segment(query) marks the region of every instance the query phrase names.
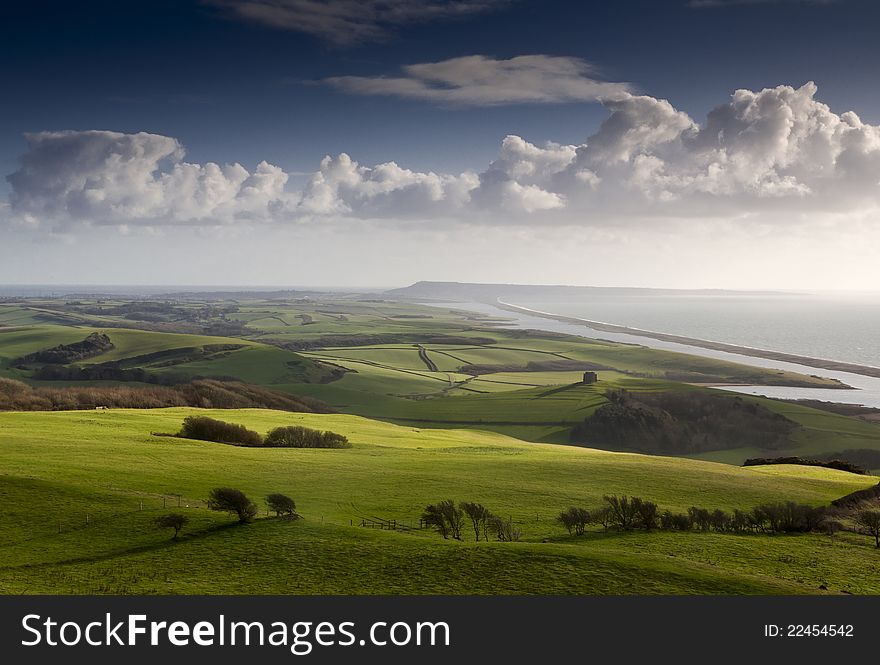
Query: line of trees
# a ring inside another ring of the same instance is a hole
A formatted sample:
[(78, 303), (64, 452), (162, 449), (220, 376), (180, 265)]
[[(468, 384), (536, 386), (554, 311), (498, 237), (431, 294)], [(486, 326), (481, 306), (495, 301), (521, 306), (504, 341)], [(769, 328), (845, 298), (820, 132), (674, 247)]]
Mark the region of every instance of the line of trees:
[(294, 412), (332, 413), (333, 409), (323, 402), (309, 397), (293, 395), (270, 389), (234, 381), (211, 379), (198, 379), (172, 386), (127, 386), (81, 385), (58, 387), (34, 387), (20, 381), (0, 377), (0, 411), (92, 410), (99, 406), (119, 408), (146, 408), (189, 407), (226, 409), (251, 408), (266, 408)]
[(491, 535), (501, 542), (512, 542), (519, 541), (522, 535), (521, 530), (510, 518), (503, 518), (494, 514), (482, 504), (471, 502), (456, 503), (452, 498), (425, 507), (421, 520), (429, 527), (434, 529), (445, 539), (464, 540), (463, 533), (469, 522), (476, 541), (484, 540), (489, 541)]
[[(211, 490), (209, 494), (208, 509), (228, 513), (235, 516), (240, 524), (250, 523), (258, 514), (258, 506), (244, 492), (238, 489), (227, 487), (219, 487)], [(264, 498), (269, 511), (274, 512), (276, 517), (292, 520), (300, 519), (301, 515), (297, 512), (295, 501), (289, 496), (279, 493), (271, 493)], [(176, 512), (158, 516), (154, 519), (154, 523), (157, 528), (174, 530), (173, 539), (177, 539), (181, 531), (189, 522), (189, 518), (185, 515)]]
[(661, 511), (654, 502), (635, 496), (604, 495), (602, 506), (591, 509), (576, 507), (567, 508), (558, 515), (557, 520), (571, 535), (583, 535), (590, 524), (600, 525), (605, 532), (610, 528), (622, 531), (642, 530), (709, 531), (732, 533), (786, 533), (814, 531), (826, 526), (832, 516), (827, 507), (816, 507), (791, 501), (761, 504), (747, 511), (737, 509), (730, 511), (692, 506), (685, 513), (675, 513), (669, 510)]
[(300, 426), (289, 426), (274, 428), (263, 438), (258, 432), (248, 429), (242, 425), (230, 423), (204, 416), (190, 416), (184, 419), (182, 427), (176, 436), (183, 438), (209, 441), (249, 447), (327, 448), (350, 448), (351, 444), (345, 436), (331, 431), (322, 431)]

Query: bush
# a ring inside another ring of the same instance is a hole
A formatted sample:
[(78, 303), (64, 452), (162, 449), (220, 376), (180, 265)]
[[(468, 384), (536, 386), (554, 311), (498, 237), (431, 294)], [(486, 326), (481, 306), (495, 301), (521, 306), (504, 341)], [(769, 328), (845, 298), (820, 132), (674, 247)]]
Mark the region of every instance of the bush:
[(751, 458), (744, 461), (743, 466), (751, 466), (781, 464), (788, 464), (810, 466), (815, 466), (840, 470), (861, 475), (869, 475), (866, 469), (852, 462), (838, 458), (841, 456), (831, 456), (827, 459), (814, 459), (795, 456), (784, 456), (786, 457), (762, 458)]
[(296, 512), (296, 506), (294, 500), (288, 496), (278, 493), (274, 493), (267, 496), (265, 499), (269, 509), (275, 513), (277, 517), (284, 515), (293, 518), (298, 518), (299, 516)]
[(154, 519), (155, 525), (160, 528), (170, 528), (174, 529), (174, 534), (173, 539), (177, 539), (178, 535), (181, 530), (189, 521), (187, 516), (177, 513), (170, 513), (165, 515), (159, 516)]
[(571, 507), (563, 511), (557, 516), (557, 521), (565, 527), (570, 535), (583, 535), (585, 531), (586, 525), (592, 521), (592, 517), (589, 511), (583, 508)]
[(350, 448), (351, 444), (345, 436), (334, 432), (327, 431), (323, 432), (305, 427), (299, 426), (287, 426), (273, 429), (267, 435), (263, 444), (268, 447), (315, 448)]
[(632, 500), (636, 515), (636, 524), (646, 530), (651, 530), (655, 528), (659, 525), (659, 513), (657, 505), (652, 502), (644, 500), (638, 497), (633, 497)]
[(511, 519), (504, 519), (493, 515), (489, 520), (489, 528), (496, 536), (499, 541), (504, 542), (515, 542), (520, 540), (521, 536), (521, 529), (514, 524)]
[(692, 529), (693, 523), (689, 515), (681, 513), (673, 513), (667, 509), (660, 517), (660, 525), (663, 530), (671, 530), (688, 531)]
[(471, 521), (475, 534), (475, 540), (479, 542), (481, 533), (483, 534), (485, 540), (488, 541), (488, 520), (492, 517), (491, 513), (486, 507), (481, 504), (472, 502), (462, 502), (458, 506)]
[(762, 524), (766, 524), (770, 531), (787, 533), (792, 532), (809, 532), (817, 529), (821, 523), (825, 513), (825, 509), (788, 501), (783, 503), (770, 503), (757, 506), (753, 512), (757, 518)]
[(190, 416), (184, 419), (182, 428), (177, 436), (184, 438), (201, 440), (247, 446), (261, 446), (263, 442), (259, 434), (240, 425), (226, 422), (203, 416)]
[(435, 504), (427, 505), (423, 513), (422, 519), (427, 525), (433, 527), (442, 535), (445, 540), (451, 537), (457, 540), (462, 540), (462, 529), (464, 514), (463, 510), (457, 506), (453, 500), (449, 499)]
[(858, 512), (855, 516), (855, 521), (858, 526), (870, 535), (874, 537), (876, 548), (880, 548), (880, 510), (874, 509), (865, 509)]
[(608, 495), (603, 497), (609, 509), (610, 514), (609, 517), (611, 525), (621, 530), (631, 530), (636, 525), (638, 513), (638, 507), (635, 502), (626, 496)]
[(239, 490), (231, 488), (216, 488), (210, 491), (208, 506), (211, 510), (228, 512), (237, 516), (240, 523), (250, 522), (257, 515), (257, 507), (244, 493)]

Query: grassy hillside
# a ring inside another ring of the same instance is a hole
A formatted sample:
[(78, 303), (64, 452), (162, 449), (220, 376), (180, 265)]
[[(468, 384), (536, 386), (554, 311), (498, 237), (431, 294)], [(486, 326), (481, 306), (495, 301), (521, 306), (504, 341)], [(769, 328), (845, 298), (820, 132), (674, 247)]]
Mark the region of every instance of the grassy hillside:
[[(589, 533), (585, 538), (570, 538), (552, 518), (568, 505), (597, 505), (605, 493), (637, 494), (676, 511), (695, 505), (733, 509), (786, 498), (817, 505), (874, 483), (874, 479), (818, 468), (780, 466), (742, 468), (701, 461), (619, 454), (569, 447), (526, 443), (491, 432), (425, 429), (388, 424), (349, 415), (294, 414), (262, 410), (220, 411), (165, 409), (0, 414), (0, 494), (7, 508), (0, 526), (0, 592), (120, 593), (813, 593), (823, 583), (832, 591), (878, 593), (878, 555), (861, 536), (838, 536), (833, 543), (820, 535), (761, 536), (691, 533)], [(365, 517), (416, 523), (424, 504), (446, 498), (479, 501), (522, 526), (524, 543), (446, 542), (428, 531), (389, 532), (355, 526)], [(177, 430), (185, 415), (206, 414), (264, 432), (276, 425), (299, 424), (346, 434), (355, 446), (348, 450), (251, 449), (151, 435)], [(232, 526), (230, 518), (204, 510), (208, 490), (219, 485), (237, 486), (257, 500), (274, 490), (293, 495), (306, 519), (294, 523), (262, 518), (252, 525)], [(152, 526), (152, 517), (177, 507), (178, 497), (191, 523), (178, 543)]]
[[(218, 302), (84, 301), (28, 301), (0, 304), (0, 375), (44, 386), (109, 383), (115, 380), (173, 383), (200, 377), (222, 377), (323, 400), (342, 412), (414, 426), (445, 429), (466, 427), (498, 432), (529, 441), (569, 443), (571, 429), (605, 403), (607, 391), (622, 388), (635, 392), (704, 390), (698, 384), (727, 383), (834, 386), (829, 380), (631, 345), (559, 334), (504, 329), (489, 317), (453, 309), (383, 301), (288, 299), (243, 299)], [(858, 419), (822, 412), (802, 406), (773, 402), (766, 405), (803, 425), (785, 453), (807, 455), (850, 449), (880, 450), (880, 428)], [(73, 364), (74, 373), (39, 373), (40, 367), (18, 368), (15, 359), (53, 346), (78, 342), (94, 330), (107, 333), (115, 348)], [(710, 453), (705, 458), (737, 464), (768, 452), (754, 447)], [(582, 386), (579, 381), (585, 368), (599, 371), (599, 384)], [(111, 363), (131, 375), (95, 373)], [(89, 381), (78, 367), (90, 368), (94, 379)], [(233, 331), (234, 336), (204, 333), (218, 330)], [(146, 375), (130, 374), (141, 369)]]

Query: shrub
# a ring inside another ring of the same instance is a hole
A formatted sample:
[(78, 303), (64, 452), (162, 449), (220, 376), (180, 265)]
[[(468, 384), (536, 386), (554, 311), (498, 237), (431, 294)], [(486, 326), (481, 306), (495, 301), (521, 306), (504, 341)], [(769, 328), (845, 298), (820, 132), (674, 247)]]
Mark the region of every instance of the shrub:
[(173, 539), (177, 539), (179, 533), (185, 525), (189, 522), (189, 518), (184, 515), (177, 513), (170, 513), (165, 515), (159, 516), (154, 519), (155, 525), (160, 528), (170, 528), (174, 529), (174, 534)]
[(702, 508), (692, 507), (688, 509), (688, 515), (692, 524), (702, 531), (708, 531), (711, 526), (711, 514), (709, 510)]
[(512, 521), (512, 519), (504, 519), (493, 515), (489, 520), (489, 528), (496, 536), (499, 541), (504, 542), (515, 542), (520, 540), (521, 536), (521, 530)]
[(689, 515), (681, 513), (673, 513), (667, 509), (660, 517), (660, 524), (662, 529), (667, 530), (672, 530), (687, 531), (691, 530), (693, 523)]
[(857, 525), (869, 534), (875, 538), (875, 546), (880, 549), (880, 510), (874, 509), (865, 509), (860, 511), (856, 514), (854, 519)]
[(248, 429), (241, 425), (226, 422), (203, 416), (190, 416), (184, 419), (182, 428), (178, 435), (178, 437), (247, 446), (262, 446), (262, 439), (258, 433)]
[(277, 517), (284, 515), (293, 518), (298, 518), (299, 516), (296, 511), (296, 506), (294, 500), (288, 496), (278, 493), (274, 493), (267, 496), (265, 499), (269, 509), (275, 513)]
[(603, 497), (610, 511), (610, 523), (617, 528), (623, 530), (630, 530), (635, 526), (637, 518), (638, 510), (637, 505), (628, 496), (607, 495)]
[(482, 504), (469, 502), (462, 502), (458, 506), (471, 521), (475, 534), (476, 541), (480, 541), (481, 532), (485, 538), (488, 542), (488, 521), (492, 516), (490, 511)]
[(565, 527), (570, 535), (583, 535), (585, 531), (586, 525), (592, 521), (592, 517), (589, 511), (583, 508), (571, 507), (566, 510), (562, 511), (557, 518), (557, 521)]
[(449, 499), (435, 504), (428, 505), (423, 512), (422, 519), (429, 526), (433, 527), (442, 535), (445, 540), (451, 537), (457, 540), (462, 540), (461, 534), (464, 514), (462, 510), (457, 506), (453, 500)]
[(264, 441), (264, 446), (271, 447), (314, 448), (350, 448), (351, 444), (345, 436), (334, 432), (327, 431), (323, 432), (302, 426), (287, 426), (273, 429), (267, 435)]
[(809, 532), (818, 528), (825, 514), (825, 509), (789, 501), (785, 502), (761, 504), (754, 509), (753, 515), (772, 532)]
[(635, 523), (642, 528), (646, 530), (651, 530), (658, 527), (659, 519), (658, 508), (655, 503), (644, 500), (638, 497), (634, 497), (631, 499), (635, 512)]
[(250, 522), (257, 515), (257, 507), (242, 491), (231, 488), (216, 488), (210, 491), (208, 506), (211, 510), (228, 512), (237, 516), (240, 523)]

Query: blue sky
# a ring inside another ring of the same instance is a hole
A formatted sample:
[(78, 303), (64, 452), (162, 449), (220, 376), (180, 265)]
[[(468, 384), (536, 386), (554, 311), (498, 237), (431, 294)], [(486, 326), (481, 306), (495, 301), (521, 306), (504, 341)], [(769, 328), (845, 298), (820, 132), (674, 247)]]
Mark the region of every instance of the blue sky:
[[(585, 144), (609, 115), (609, 105), (585, 98), (524, 103), (506, 101), (490, 105), (405, 97), (392, 93), (364, 94), (326, 82), (330, 77), (399, 78), (404, 66), (478, 55), (497, 63), (524, 55), (584, 63), (589, 81), (629, 84), (628, 93), (666, 101), (702, 126), (709, 111), (728, 102), (733, 91), (816, 84), (815, 101), (826, 104), (837, 116), (853, 110), (865, 125), (880, 125), (880, 49), (875, 42), (880, 6), (871, 0), (803, 1), (789, 0), (694, 2), (675, 0), (595, 2), (472, 0), (463, 15), (451, 18), (446, 10), (405, 20), (354, 16), (354, 25), (369, 34), (356, 39), (332, 27), (308, 28), (304, 16), (318, 5), (334, 7), (345, 16), (345, 0), (237, 0), (68, 3), (37, 1), (4, 4), (0, 12), (0, 91), (0, 171), (14, 174), (28, 149), (23, 133), (102, 130), (128, 135), (145, 132), (175, 139), (185, 150), (186, 163), (239, 163), (251, 174), (263, 159), (285, 173), (287, 193), (305, 188), (324, 156), (346, 153), (363, 166), (392, 162), (419, 173), (482, 174), (496, 158), (504, 136), (513, 135), (541, 148), (547, 141), (573, 146)], [(47, 210), (60, 208), (30, 179), (11, 216), (30, 205), (26, 225), (12, 221), (0, 233), (9, 246), (67, 246), (94, 231), (94, 224), (125, 227), (108, 247), (138, 263), (141, 245), (162, 242), (146, 238), (140, 227), (187, 235), (203, 233), (195, 218), (162, 208), (164, 216), (188, 220), (178, 232), (151, 212), (147, 221), (130, 212), (118, 219), (49, 220)], [(767, 214), (767, 206), (744, 204), (742, 214), (730, 211), (729, 193), (720, 208), (703, 209), (701, 196), (663, 214), (678, 226), (660, 229), (651, 222), (649, 233), (673, 237), (694, 215), (726, 219)], [(595, 202), (575, 210), (576, 193), (531, 179), (514, 185), (529, 188), (528, 212), (567, 207), (566, 224), (593, 213)], [(590, 248), (608, 225), (631, 236), (647, 224), (628, 219), (587, 225)], [(109, 272), (60, 271), (59, 280), (106, 279), (128, 282), (122, 265)], [(379, 216), (375, 205), (361, 215), (351, 214), (348, 200), (343, 218), (394, 218), (393, 233), (401, 233), (400, 218), (420, 216), (410, 208)], [(376, 271), (371, 281), (393, 283), (417, 277), (415, 265), (399, 273)], [(508, 242), (535, 232), (541, 220), (529, 219), (508, 230)], [(303, 283), (303, 275), (275, 273), (260, 276), (255, 283)], [(527, 273), (522, 281), (559, 281), (567, 276), (548, 269)], [(246, 5), (270, 6), (276, 18), (257, 20), (244, 16)], [(0, 281), (39, 281), (21, 267), (0, 272)], [(472, 230), (442, 231), (450, 245), (472, 235)], [(876, 226), (868, 205), (855, 211), (868, 230)], [(297, 242), (310, 242), (328, 232), (325, 228), (311, 236), (298, 226)], [(736, 287), (727, 271), (706, 284)], [(14, 182), (0, 180), (0, 198), (13, 197)], [(649, 270), (641, 270), (639, 281), (658, 281)], [(605, 184), (616, 175), (592, 169)], [(498, 278), (510, 279), (514, 269), (501, 267)], [(779, 170), (772, 179), (801, 178)], [(196, 274), (181, 271), (174, 281), (192, 279)], [(819, 191), (820, 186), (804, 180), (803, 190)], [(784, 215), (804, 215), (799, 203)], [(460, 224), (467, 215), (442, 213)], [(150, 273), (140, 270), (129, 279), (144, 280)], [(488, 222), (498, 233), (500, 212)], [(293, 22), (280, 27), (279, 10)], [(595, 250), (614, 256), (613, 244)], [(665, 283), (685, 285), (686, 274)], [(756, 286), (782, 281), (774, 274)], [(410, 9), (419, 2), (390, 2)], [(41, 160), (41, 178), (52, 170)], [(638, 250), (630, 254), (632, 262), (643, 261)], [(490, 269), (470, 276), (490, 278)], [(319, 283), (333, 273), (314, 274)], [(582, 275), (571, 281), (594, 282)], [(47, 261), (59, 258), (46, 249)]]
[(230, 20), (215, 8), (187, 0), (139, 2), (36, 2), (6, 3), (0, 23), (0, 54), (7, 65), (0, 70), (0, 83), (7, 101), (0, 109), (0, 158), (6, 174), (24, 148), (21, 133), (51, 129), (105, 129), (162, 133), (181, 139), (191, 159), (255, 163), (263, 158), (292, 170), (310, 171), (324, 154), (345, 151), (368, 163), (394, 159), (411, 167), (450, 170), (476, 167), (493, 159), (499, 140), (511, 132), (533, 141), (581, 142), (606, 114), (594, 104), (519, 105), (488, 109), (454, 109), (400, 99), (354, 97), (307, 82), (345, 74), (379, 75), (392, 73), (401, 65), (480, 53), (503, 58), (524, 54), (578, 56), (597, 66), (607, 80), (629, 81), (641, 91), (669, 100), (698, 119), (735, 89), (817, 81), (821, 99), (835, 107), (856, 111), (867, 121), (880, 122), (880, 49), (875, 45), (880, 6), (876, 2), (851, 0), (817, 4), (782, 2), (693, 9), (683, 0), (593, 2), (521, 1), (470, 18), (399, 27), (382, 42), (340, 47), (311, 35)]

